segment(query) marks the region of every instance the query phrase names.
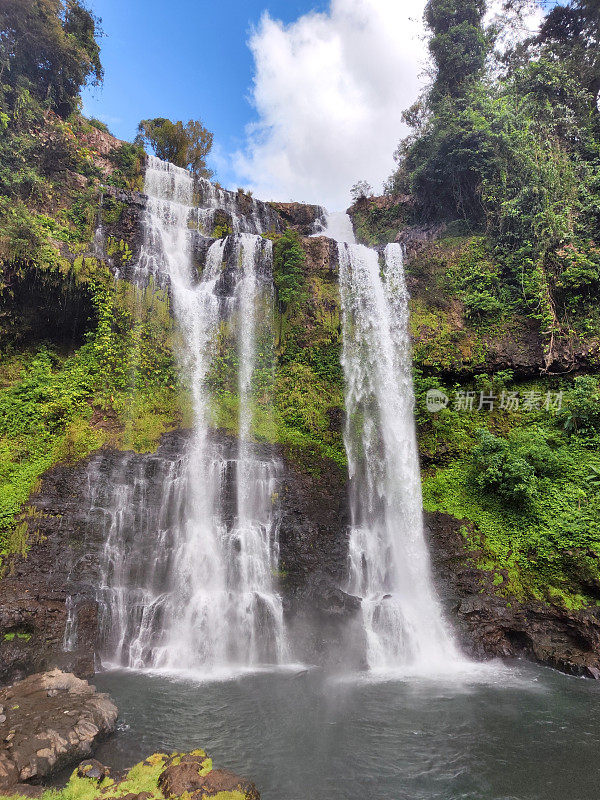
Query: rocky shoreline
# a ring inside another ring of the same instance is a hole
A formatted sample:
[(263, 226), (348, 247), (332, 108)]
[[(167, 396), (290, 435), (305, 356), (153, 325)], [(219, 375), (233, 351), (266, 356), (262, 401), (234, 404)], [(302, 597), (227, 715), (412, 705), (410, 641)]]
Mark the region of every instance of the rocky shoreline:
[(155, 754), (125, 772), (119, 774), (91, 757), (97, 744), (114, 732), (118, 715), (117, 707), (107, 694), (97, 692), (95, 687), (71, 674), (57, 669), (47, 673), (35, 674), (0, 691), (0, 796), (21, 797), (41, 797), (45, 790), (43, 782), (56, 772), (76, 765), (83, 757), (64, 790), (55, 790), (60, 797), (64, 793), (66, 799), (84, 790), (86, 797), (135, 800), (184, 798), (198, 800), (214, 797), (224, 800), (260, 800), (260, 794), (253, 783), (228, 771), (214, 768), (212, 760), (202, 749), (185, 754)]
[(463, 651), (476, 660), (524, 658), (575, 676), (600, 679), (600, 607), (572, 611), (556, 606), (533, 601), (523, 602), (498, 594), (492, 582), (492, 574), (476, 566), (476, 554), (466, 550), (460, 530), (463, 523), (447, 515), (438, 512), (425, 515), (426, 527), (438, 589)]
[(96, 691), (95, 687), (71, 674), (56, 669), (49, 673), (35, 674), (0, 691), (0, 791), (6, 791), (23, 782), (47, 778), (53, 772), (91, 755), (96, 743), (114, 731), (118, 714), (118, 709), (108, 695)]

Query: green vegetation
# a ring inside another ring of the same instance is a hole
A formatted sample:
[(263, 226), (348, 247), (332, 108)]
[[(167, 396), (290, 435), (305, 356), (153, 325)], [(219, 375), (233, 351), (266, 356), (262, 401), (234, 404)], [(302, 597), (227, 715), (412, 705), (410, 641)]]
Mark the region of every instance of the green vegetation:
[(289, 230), (276, 241), (274, 247), (274, 257), (273, 278), (280, 310), (284, 313), (289, 307), (298, 308), (309, 299), (305, 278), (306, 257), (299, 236), (295, 231)]
[(490, 44), (483, 29), (483, 19), (486, 9), (485, 0), (428, 0), (425, 9), (425, 22), (431, 33), (429, 47), (435, 69), (435, 79), (430, 91), (429, 102), (433, 106), (449, 97), (455, 99), (465, 97), (471, 88), (482, 76), (485, 60)]
[(371, 246), (383, 245), (394, 241), (400, 229), (404, 225), (407, 218), (407, 213), (403, 205), (392, 200), (381, 205), (367, 201), (360, 201), (354, 206), (353, 221), (357, 240)]
[[(48, 789), (42, 795), (42, 800), (96, 800), (101, 797), (106, 796), (117, 798), (136, 796), (142, 793), (147, 794), (148, 800), (164, 800), (165, 796), (158, 783), (159, 776), (167, 767), (178, 765), (186, 757), (175, 753), (170, 755), (160, 753), (151, 756), (127, 771), (123, 778), (116, 779), (106, 777), (100, 781), (91, 778), (79, 777), (76, 769), (63, 789)], [(213, 768), (212, 760), (201, 750), (195, 750), (188, 755), (196, 759), (204, 759), (197, 763), (199, 776), (209, 775)], [(239, 791), (223, 791), (211, 796), (218, 800), (244, 800), (245, 794)], [(22, 795), (14, 794), (10, 797), (20, 799)], [(0, 800), (8, 800), (8, 797), (0, 796)], [(189, 797), (189, 793), (184, 793), (183, 797)]]
[(144, 149), (140, 145), (125, 143), (110, 153), (109, 157), (115, 168), (111, 176), (108, 178), (107, 183), (118, 188), (141, 191), (143, 187), (143, 164), (145, 156)]
[[(425, 461), (424, 496), (426, 510), (446, 512), (465, 522), (463, 530), (468, 547), (476, 552), (478, 565), (496, 575), (497, 591), (521, 599), (531, 597), (573, 608), (600, 602), (600, 495), (596, 478), (600, 465), (600, 429), (596, 425), (598, 405), (590, 393), (598, 393), (598, 379), (587, 376), (572, 380), (560, 379), (515, 383), (510, 373), (493, 376), (481, 375), (472, 383), (448, 385), (439, 380), (417, 374), (419, 438)], [(424, 394), (430, 388), (442, 388), (451, 399), (450, 407), (434, 414), (426, 413)], [(593, 423), (567, 433), (564, 422), (579, 412), (584, 397), (592, 416), (587, 418)], [(457, 411), (454, 394), (471, 390), (475, 396), (473, 411)], [(495, 394), (495, 408), (478, 410), (481, 391), (488, 397)], [(520, 398), (519, 409), (509, 402), (516, 392)], [(556, 408), (558, 393), (562, 391), (562, 409)], [(546, 409), (548, 391), (552, 400)]]
[(297, 233), (288, 230), (274, 245), (274, 281), (276, 289), (278, 311), (275, 322), (277, 366), (274, 391), (274, 407), (279, 421), (278, 438), (290, 446), (298, 458), (303, 459), (321, 455), (331, 458), (344, 467), (346, 459), (341, 433), (341, 424), (343, 417), (343, 378), (340, 359), (341, 352), (340, 304), (336, 273), (333, 265), (325, 264), (320, 269), (306, 252)]
[[(398, 167), (383, 198), (371, 198), (369, 186), (357, 184), (354, 220), (359, 239), (375, 246), (393, 240), (407, 224), (436, 225), (443, 234), (420, 250), (408, 265), (420, 443), (424, 461), (425, 506), (462, 519), (465, 544), (501, 594), (580, 607), (600, 601), (600, 391), (596, 374), (577, 375), (583, 363), (591, 373), (600, 367), (600, 313), (596, 300), (600, 285), (600, 164), (598, 20), (591, 3), (577, 0), (552, 8), (538, 38), (494, 53), (497, 31), (484, 29), (484, 0), (428, 0), (426, 14), (435, 76), (427, 94), (406, 114), (414, 132), (397, 150)], [(76, 0), (9, 0), (0, 12), (5, 35), (0, 41), (0, 559), (27, 549), (28, 525), (36, 511), (25, 508), (43, 473), (56, 463), (75, 463), (105, 445), (151, 453), (166, 430), (190, 424), (190, 402), (180, 385), (173, 353), (178, 343), (166, 292), (151, 284), (144, 291), (114, 277), (93, 248), (94, 231), (101, 218), (109, 262), (127, 278), (134, 256), (128, 206), (111, 188), (141, 190), (145, 145), (161, 156), (204, 177), (213, 136), (198, 121), (142, 120), (137, 144), (122, 143), (100, 158), (93, 148), (106, 126), (77, 114), (79, 89), (87, 79), (101, 79), (94, 18)], [(290, 231), (273, 235), (275, 298), (264, 297), (251, 395), (254, 438), (282, 445), (295, 462), (318, 477), (325, 457), (346, 468), (338, 269), (323, 242)], [(235, 434), (239, 431), (238, 353), (232, 345), (234, 319), (219, 330), (210, 375), (214, 425)], [(433, 415), (424, 411), (424, 394), (430, 388), (495, 395), (564, 393), (562, 409), (539, 406), (460, 412), (452, 406)], [(156, 793), (156, 764), (132, 769), (128, 791)], [(92, 797), (89, 781), (74, 777), (66, 789), (47, 800)], [(571, 355), (572, 374), (557, 378), (549, 373), (556, 352)], [(53, 54), (48, 70), (25, 62), (32, 48)], [(216, 216), (212, 237), (223, 238), (231, 234), (231, 218)], [(508, 368), (491, 374), (506, 363), (518, 364), (528, 379), (517, 380)], [(33, 19), (31, 39), (23, 44), (23, 19)]]
[(138, 128), (139, 133), (136, 140), (137, 144), (150, 146), (158, 158), (172, 163), (180, 167), (191, 169), (195, 174), (205, 178), (211, 178), (213, 173), (207, 168), (206, 160), (212, 148), (214, 135), (205, 128), (199, 120), (190, 120), (185, 125), (180, 121), (174, 123), (166, 118), (156, 118), (141, 121)]
[[(526, 4), (507, 0), (501, 27), (484, 29), (485, 3), (429, 0), (425, 11), (433, 66), (433, 83), (405, 118), (414, 131), (396, 151), (398, 168), (386, 186), (387, 198), (361, 199), (354, 206), (354, 223), (360, 239), (373, 245), (395, 237), (407, 225), (436, 226), (441, 233), (411, 258), (407, 270), (411, 292), (411, 325), (418, 396), (419, 441), (424, 461), (424, 498), (429, 511), (443, 511), (463, 521), (465, 543), (499, 592), (522, 599), (533, 597), (574, 608), (600, 602), (600, 532), (598, 528), (600, 427), (599, 359), (600, 319), (595, 298), (600, 287), (599, 228), (600, 116), (597, 103), (600, 91), (599, 18), (597, 3), (575, 0), (551, 7), (537, 37), (511, 42), (511, 19), (517, 22)], [(458, 412), (453, 405), (435, 415), (425, 412), (425, 392), (436, 387), (453, 399), (457, 393), (474, 392), (475, 410)], [(543, 398), (550, 392), (564, 392), (562, 409), (500, 407), (500, 398), (517, 392)], [(491, 364), (516, 364), (533, 379), (517, 381), (510, 370), (490, 375)], [(476, 410), (481, 390), (498, 395), (494, 411)], [(558, 353), (563, 377), (550, 375)], [(577, 376), (577, 369), (594, 373)]]
[[(433, 85), (406, 117), (415, 132), (397, 150), (398, 169), (387, 186), (390, 195), (410, 193), (414, 199), (413, 221), (461, 221), (465, 230), (486, 236), (486, 248), (494, 263), (507, 301), (538, 323), (545, 336), (547, 352), (551, 357), (559, 339), (599, 333), (594, 297), (600, 286), (600, 263), (597, 244), (599, 221), (600, 116), (596, 107), (600, 77), (597, 41), (600, 21), (596, 4), (575, 0), (551, 10), (538, 37), (493, 54), (494, 39), (504, 31), (482, 29), (483, 2), (458, 3), (454, 0), (430, 0), (426, 11), (435, 76)], [(488, 314), (499, 310), (497, 299), (490, 304), (488, 295), (474, 298), (474, 312)], [(494, 70), (484, 70), (484, 59), (487, 54)]]
[[(274, 236), (274, 265), (275, 309), (267, 296), (256, 317), (264, 321), (257, 338), (257, 363), (252, 385), (252, 433), (256, 440), (284, 445), (289, 456), (303, 469), (318, 471), (321, 458), (330, 459), (345, 467), (346, 459), (341, 433), (343, 414), (343, 380), (340, 360), (341, 350), (340, 314), (337, 280), (333, 265), (316, 268), (305, 243), (295, 231), (288, 231), (280, 236)], [(239, 431), (238, 353), (234, 343), (233, 330), (237, 319), (221, 326), (216, 343), (216, 354), (212, 362), (208, 383), (213, 392), (213, 421), (215, 426), (235, 434)], [(273, 328), (277, 339), (273, 347)]]
[(0, 91), (11, 110), (17, 113), (24, 94), (30, 94), (38, 101), (65, 118), (79, 107), (81, 87), (90, 79), (95, 86), (102, 82), (103, 74), (98, 43), (99, 23), (80, 0), (4, 0), (0, 9), (0, 77), (3, 82)]
[(154, 450), (163, 432), (182, 423), (185, 403), (181, 396), (173, 354), (174, 330), (166, 296), (152, 287), (142, 291), (125, 282), (98, 282), (96, 277), (90, 284), (97, 323), (85, 335), (86, 343), (73, 354), (65, 356), (50, 344), (37, 345), (32, 349), (10, 353), (0, 360), (0, 556), (20, 548), (18, 516), (42, 473), (56, 462), (77, 462), (104, 444), (145, 452)]

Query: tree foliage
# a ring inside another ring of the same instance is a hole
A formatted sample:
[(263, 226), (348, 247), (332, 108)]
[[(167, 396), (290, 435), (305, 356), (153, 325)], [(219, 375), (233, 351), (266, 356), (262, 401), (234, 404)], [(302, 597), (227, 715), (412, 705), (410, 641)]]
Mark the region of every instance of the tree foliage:
[(360, 199), (372, 196), (373, 194), (373, 190), (371, 186), (366, 180), (360, 180), (352, 186), (351, 191), (351, 196), (354, 202), (356, 202)]
[[(487, 234), (500, 267), (500, 277), (524, 312), (538, 320), (549, 337), (550, 354), (555, 336), (571, 330), (575, 319), (586, 320), (600, 283), (600, 119), (597, 96), (600, 88), (599, 7), (597, 0), (573, 0), (551, 8), (536, 36), (517, 40), (503, 51), (501, 69), (483, 69), (498, 29), (483, 30), (484, 2), (457, 3), (452, 0), (430, 0), (426, 9), (434, 71), (434, 82), (418, 103), (404, 115), (414, 132), (400, 144), (396, 156), (399, 167), (386, 186), (390, 194), (412, 194), (417, 219), (462, 220), (468, 229)], [(518, 0), (506, 0), (518, 12), (525, 4)]]
[(600, 91), (600, 3), (596, 0), (573, 0), (565, 5), (555, 5), (549, 13), (542, 26), (536, 43), (541, 46), (544, 56), (562, 62), (569, 62), (569, 67), (577, 76), (580, 82), (597, 104)]
[(207, 168), (206, 160), (213, 146), (213, 134), (198, 120), (190, 120), (185, 124), (180, 121), (174, 122), (165, 118), (156, 118), (141, 121), (138, 127), (138, 137), (137, 142), (151, 148), (158, 158), (172, 163), (180, 167), (189, 169), (201, 177), (208, 178), (212, 177), (213, 172)]
[(77, 107), (80, 89), (89, 81), (95, 84), (101, 83), (103, 76), (98, 39), (100, 34), (99, 21), (80, 0), (3, 0), (0, 6), (0, 84), (9, 90), (5, 101), (10, 109), (14, 109), (23, 91), (28, 90), (33, 96), (63, 117), (67, 116)]
[(485, 11), (485, 0), (428, 0), (425, 10), (425, 21), (431, 33), (429, 48), (435, 67), (435, 77), (430, 96), (431, 102), (436, 102), (446, 97), (458, 98), (463, 96), (482, 74), (489, 43), (483, 28), (483, 19)]
[(306, 256), (303, 249), (299, 234), (290, 228), (276, 242), (274, 248), (274, 258), (273, 275), (278, 301), (283, 311), (292, 305), (301, 306), (306, 299), (306, 293), (304, 272), (306, 261)]

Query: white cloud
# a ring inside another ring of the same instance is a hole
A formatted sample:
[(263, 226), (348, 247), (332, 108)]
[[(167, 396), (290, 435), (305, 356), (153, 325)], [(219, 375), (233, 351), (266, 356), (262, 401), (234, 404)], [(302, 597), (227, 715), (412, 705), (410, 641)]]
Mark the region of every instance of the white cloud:
[(309, 13), (287, 26), (265, 14), (249, 43), (256, 62), (252, 98), (260, 120), (248, 128), (246, 147), (234, 154), (234, 167), (240, 182), (250, 184), (257, 195), (265, 199), (294, 200), (323, 204), (333, 211), (347, 207), (350, 187), (359, 179), (367, 179), (377, 191), (393, 169), (393, 152), (406, 130), (401, 121), (402, 112), (413, 103), (419, 92), (426, 51), (421, 22), (425, 0), (332, 0), (329, 13)]

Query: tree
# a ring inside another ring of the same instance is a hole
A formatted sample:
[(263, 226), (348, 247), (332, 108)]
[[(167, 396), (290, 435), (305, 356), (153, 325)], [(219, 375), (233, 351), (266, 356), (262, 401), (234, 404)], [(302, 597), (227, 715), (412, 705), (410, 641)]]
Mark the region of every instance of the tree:
[(19, 93), (27, 89), (38, 100), (46, 104), (61, 116), (66, 117), (77, 107), (80, 90), (90, 80), (95, 86), (102, 82), (103, 76), (98, 39), (100, 35), (100, 22), (85, 6), (81, 0), (2, 0), (0, 7), (0, 85), (5, 83), (12, 91), (12, 103), (16, 102)]
[(367, 181), (361, 180), (356, 183), (351, 189), (351, 196), (354, 202), (356, 202), (359, 200), (373, 195), (373, 190), (371, 186)]
[(428, 0), (425, 10), (425, 21), (431, 33), (429, 48), (435, 67), (435, 78), (430, 94), (429, 101), (434, 104), (445, 97), (463, 97), (469, 89), (481, 76), (490, 44), (483, 27), (483, 19), (486, 8), (485, 0)]
[(165, 118), (157, 118), (141, 121), (138, 127), (138, 135), (136, 142), (152, 149), (157, 157), (183, 168), (189, 169), (200, 177), (210, 178), (213, 174), (206, 164), (206, 159), (212, 148), (214, 135), (198, 120), (190, 120), (185, 126), (182, 121), (174, 122)]
[(429, 47), (435, 71), (433, 83), (428, 91), (404, 116), (404, 121), (414, 129), (414, 134), (401, 144), (395, 156), (399, 168), (386, 184), (387, 191), (394, 193), (410, 192), (414, 195), (422, 215), (426, 217), (459, 216), (479, 222), (485, 217), (480, 195), (483, 178), (489, 175), (494, 155), (489, 136), (489, 126), (479, 109), (485, 61), (491, 46), (491, 38), (484, 29), (483, 20), (486, 9), (485, 0), (428, 0), (425, 10), (425, 22), (430, 31)]
[(545, 56), (551, 56), (562, 63), (567, 59), (579, 76), (581, 83), (593, 97), (596, 110), (600, 91), (600, 0), (573, 0), (565, 5), (556, 5), (548, 14), (535, 41), (542, 46)]

